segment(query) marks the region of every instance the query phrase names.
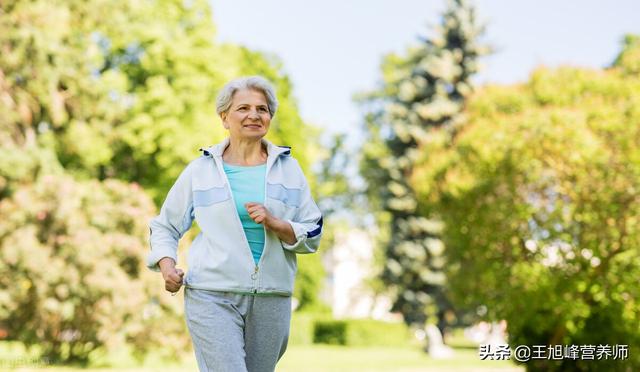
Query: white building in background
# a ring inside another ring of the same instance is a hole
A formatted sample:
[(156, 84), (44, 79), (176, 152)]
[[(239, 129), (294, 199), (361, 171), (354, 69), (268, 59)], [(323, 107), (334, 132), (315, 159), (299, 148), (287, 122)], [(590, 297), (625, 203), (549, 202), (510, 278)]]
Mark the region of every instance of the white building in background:
[(374, 242), (368, 232), (360, 229), (351, 228), (345, 231), (336, 231), (336, 245), (323, 255), (323, 264), (327, 273), (324, 295), (324, 300), (331, 305), (334, 318), (369, 318), (392, 321), (398, 321), (402, 319), (400, 315), (390, 313), (391, 301), (388, 297), (375, 294), (368, 284), (368, 280), (374, 275)]
[[(402, 314), (390, 312), (392, 303), (389, 297), (382, 295), (376, 295), (367, 282), (377, 274), (374, 269), (374, 242), (369, 231), (349, 227), (335, 232), (336, 244), (330, 249), (323, 253), (322, 261), (327, 274), (326, 280), (321, 298), (331, 306), (334, 318), (369, 318), (393, 322), (402, 322)], [(491, 324), (482, 322), (466, 329), (464, 333), (466, 338), (474, 342), (495, 345), (506, 343), (506, 322), (496, 323)], [(452, 348), (444, 344), (443, 336), (435, 325), (430, 324), (421, 330), (415, 330), (416, 337), (421, 341), (428, 337), (428, 352), (432, 358), (453, 358), (456, 354)]]

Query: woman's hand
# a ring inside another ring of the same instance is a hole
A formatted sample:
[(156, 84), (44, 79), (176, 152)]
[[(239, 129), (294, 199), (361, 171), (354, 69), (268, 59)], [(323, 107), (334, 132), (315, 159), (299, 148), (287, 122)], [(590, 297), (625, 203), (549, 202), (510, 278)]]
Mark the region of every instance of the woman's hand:
[(270, 226), (272, 221), (275, 217), (271, 214), (265, 206), (259, 203), (249, 202), (250, 203), (245, 203), (245, 207), (251, 218), (258, 224), (262, 224), (266, 227)]
[(264, 205), (259, 203), (250, 202), (245, 204), (245, 208), (254, 222), (261, 224), (267, 229), (274, 232), (278, 236), (280, 240), (290, 245), (294, 244), (297, 240), (291, 224), (272, 215)]
[(175, 268), (175, 261), (169, 257), (165, 257), (158, 262), (163, 278), (165, 282), (165, 289), (173, 294), (179, 291), (181, 286), (182, 286), (184, 273), (183, 270)]

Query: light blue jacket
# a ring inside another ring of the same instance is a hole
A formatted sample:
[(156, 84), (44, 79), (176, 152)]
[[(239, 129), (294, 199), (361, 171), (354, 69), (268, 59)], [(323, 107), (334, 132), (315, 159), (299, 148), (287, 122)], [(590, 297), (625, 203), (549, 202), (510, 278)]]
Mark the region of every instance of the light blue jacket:
[(186, 167), (170, 190), (158, 216), (150, 221), (151, 251), (148, 256), (147, 267), (158, 272), (158, 261), (165, 257), (171, 257), (177, 262), (178, 241), (191, 226), (194, 218), (201, 230), (188, 251), (188, 271), (185, 276), (184, 285), (193, 288), (242, 293), (292, 295), (296, 269), (296, 253), (313, 253), (317, 250), (322, 233), (322, 214), (312, 198), (307, 181), (297, 161), (292, 157), (290, 149), (277, 146), (263, 139), (268, 153), (265, 182), (265, 206), (273, 215), (290, 223), (298, 240), (291, 245), (281, 241), (276, 234), (265, 229), (265, 247), (259, 262), (255, 264), (237, 212), (227, 177), (223, 169), (222, 154), (229, 142), (229, 138), (203, 151), (203, 156), (193, 161)]

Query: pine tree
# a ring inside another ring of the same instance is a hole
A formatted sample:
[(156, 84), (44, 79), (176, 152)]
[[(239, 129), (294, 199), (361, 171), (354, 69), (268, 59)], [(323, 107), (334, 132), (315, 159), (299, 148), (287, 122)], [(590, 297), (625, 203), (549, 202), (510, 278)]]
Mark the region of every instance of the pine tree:
[(365, 146), (361, 170), (369, 185), (368, 194), (372, 200), (373, 208), (379, 210), (378, 221), (388, 226), (388, 237), (382, 237), (385, 261), (381, 279), (391, 291), (394, 301), (392, 310), (401, 312), (407, 324), (419, 327), (436, 319), (441, 330), (444, 326), (445, 314), (452, 309), (445, 292), (444, 257), (444, 245), (439, 237), (442, 226), (421, 204), (412, 185), (416, 164), (423, 155), (421, 149), (427, 141), (451, 138), (463, 121), (462, 112), (465, 99), (472, 90), (470, 78), (478, 69), (477, 59), (488, 50), (477, 41), (484, 28), (478, 25), (474, 8), (465, 0), (450, 0), (433, 38), (422, 40), (417, 47), (410, 49), (406, 57), (388, 56), (383, 65), (384, 82), (382, 88), (368, 97), (366, 103), (372, 105), (366, 121), (371, 140)]

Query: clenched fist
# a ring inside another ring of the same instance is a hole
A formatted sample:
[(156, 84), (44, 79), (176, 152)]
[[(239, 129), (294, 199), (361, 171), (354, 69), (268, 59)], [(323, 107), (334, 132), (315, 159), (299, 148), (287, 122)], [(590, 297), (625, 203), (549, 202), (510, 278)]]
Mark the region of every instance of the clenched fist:
[(297, 240), (292, 227), (289, 222), (278, 218), (270, 213), (268, 209), (263, 204), (252, 202), (245, 203), (245, 207), (249, 215), (253, 221), (264, 226), (268, 230), (274, 232), (280, 240), (289, 244), (294, 244)]
[(179, 291), (181, 286), (182, 286), (184, 274), (183, 270), (175, 267), (175, 262), (172, 258), (166, 257), (159, 261), (159, 265), (165, 282), (165, 289), (171, 293), (175, 293)]
[(273, 218), (273, 217), (266, 207), (262, 204), (253, 202), (248, 202), (250, 203), (245, 203), (245, 207), (248, 213), (252, 220), (258, 224), (262, 224), (266, 227), (269, 227), (269, 223)]

